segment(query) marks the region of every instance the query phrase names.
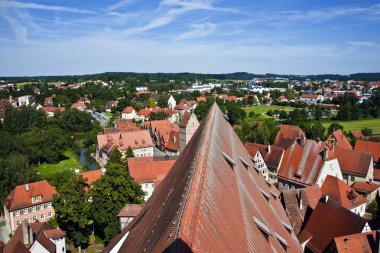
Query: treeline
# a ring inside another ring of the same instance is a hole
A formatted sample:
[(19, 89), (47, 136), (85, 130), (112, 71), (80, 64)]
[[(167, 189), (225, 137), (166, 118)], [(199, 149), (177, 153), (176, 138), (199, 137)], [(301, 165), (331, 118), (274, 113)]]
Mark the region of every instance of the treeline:
[(4, 121), (0, 126), (0, 203), (5, 198), (16, 185), (32, 182), (39, 179), (34, 168), (35, 166), (45, 162), (50, 163), (55, 163), (65, 158), (63, 152), (69, 148), (73, 148), (74, 144), (73, 136), (77, 133), (85, 133), (85, 143), (89, 145), (95, 142), (97, 132), (100, 131), (100, 126), (92, 122), (91, 115), (74, 109), (69, 109), (51, 118), (47, 118), (43, 112), (39, 111), (32, 107), (21, 107), (16, 109), (9, 106), (6, 110)]

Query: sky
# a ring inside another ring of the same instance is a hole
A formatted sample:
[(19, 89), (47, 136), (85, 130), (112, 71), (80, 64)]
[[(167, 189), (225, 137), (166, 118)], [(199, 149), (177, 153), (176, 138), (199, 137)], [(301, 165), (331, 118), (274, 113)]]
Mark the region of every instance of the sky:
[(290, 74), (346, 74), (362, 72), (380, 72), (380, 2), (369, 0), (216, 0), (119, 0), (115, 1), (87, 0), (54, 0), (0, 0), (0, 76), (71, 75), (119, 71), (126, 72), (177, 72), (222, 73), (240, 72)]

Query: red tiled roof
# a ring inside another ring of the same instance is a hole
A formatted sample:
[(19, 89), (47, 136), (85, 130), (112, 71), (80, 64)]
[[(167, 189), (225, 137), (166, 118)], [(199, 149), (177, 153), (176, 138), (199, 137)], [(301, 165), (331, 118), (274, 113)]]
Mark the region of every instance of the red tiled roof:
[[(247, 151), (232, 128), (226, 120), (218, 107), (214, 104), (171, 170), (151, 197), (146, 203), (139, 215), (117, 236), (107, 246), (104, 252), (110, 252), (127, 232), (128, 235), (118, 251), (124, 252), (265, 252), (269, 250), (283, 253), (284, 249), (279, 240), (283, 241), (288, 245), (287, 252), (303, 252), (295, 237), (294, 232), (289, 233), (284, 225), (289, 223), (279, 199), (272, 196), (270, 187), (262, 176), (257, 173)], [(263, 234), (268, 226), (270, 235), (267, 240)]]
[(139, 183), (145, 183), (149, 182), (152, 183), (156, 180), (158, 175), (164, 175), (166, 176), (177, 160), (156, 160), (152, 157), (143, 157), (139, 158), (128, 158), (128, 167), (131, 178), (132, 177)]
[(128, 106), (124, 108), (122, 112), (123, 113), (132, 113), (134, 110), (134, 108), (130, 106)]
[(380, 181), (380, 169), (374, 169), (373, 172), (374, 180), (376, 181)]
[(136, 217), (142, 209), (144, 206), (144, 204), (126, 204), (120, 211), (118, 215), (118, 217)]
[(380, 187), (380, 185), (376, 184), (369, 183), (365, 182), (357, 181), (351, 185), (351, 188), (359, 192), (363, 193), (368, 194), (376, 190)]
[(312, 185), (314, 186), (310, 186), (303, 188), (303, 189), (306, 194), (307, 198), (308, 198), (309, 206), (314, 210), (318, 203), (322, 195), (321, 190), (317, 185)]
[(148, 130), (140, 130), (142, 131), (124, 132), (120, 132), (101, 134), (97, 134), (97, 142), (99, 149), (104, 148), (108, 143), (110, 148), (113, 144), (118, 146), (120, 150), (124, 151), (130, 147), (133, 149), (137, 149), (144, 148), (153, 147), (152, 139)]
[(250, 155), (253, 156), (256, 152), (255, 153), (256, 148), (258, 148), (263, 157), (268, 168), (272, 169), (277, 171), (278, 168), (282, 158), (284, 152), (283, 148), (272, 145), (269, 146), (261, 144), (253, 143), (246, 143), (246, 148)]
[(333, 199), (338, 203), (344, 207), (350, 210), (354, 208), (367, 202), (366, 198), (362, 196), (338, 178), (328, 175), (323, 183), (321, 188), (322, 194), (327, 195)]
[(47, 112), (52, 112), (61, 111), (61, 112), (65, 111), (65, 107), (43, 107), (43, 110)]
[(351, 131), (352, 136), (356, 139), (363, 139), (367, 138), (363, 135), (362, 131), (358, 130), (360, 131)]
[(190, 114), (189, 112), (185, 112), (181, 121), (179, 125), (179, 126), (183, 127), (187, 127), (186, 126), (190, 118)]
[(321, 95), (315, 94), (302, 94), (301, 98), (312, 99), (316, 99)]
[(74, 108), (80, 108), (87, 109), (87, 107), (85, 103), (83, 102), (75, 102), (77, 103), (73, 103), (72, 106)]
[(206, 101), (206, 97), (197, 97), (196, 99), (198, 103), (201, 101), (207, 102)]
[(175, 152), (179, 151), (180, 146), (179, 141), (179, 132), (171, 131), (169, 135), (168, 140), (165, 144), (165, 148), (168, 150)]
[(340, 129), (337, 130), (332, 133), (332, 134), (336, 140), (336, 147), (344, 149), (353, 149), (350, 143), (344, 134), (344, 132)]
[(65, 232), (64, 232), (59, 228), (53, 228), (55, 229), (45, 230), (43, 232), (47, 238), (52, 238), (50, 239), (56, 240), (64, 237), (65, 236)]
[(280, 129), (277, 134), (276, 137), (274, 144), (275, 145), (283, 148), (286, 149), (292, 145), (294, 141), (295, 141), (300, 138), (304, 135), (304, 132), (298, 127), (300, 126), (287, 125), (281, 124)]
[(311, 185), (315, 184), (318, 176), (323, 164), (321, 153), (325, 148), (324, 142), (316, 142), (312, 140), (306, 140), (304, 146), (300, 146), (296, 141), (286, 150), (278, 172), (278, 177), (283, 178), (305, 185)]
[(330, 198), (329, 197), (327, 202), (322, 198), (314, 210), (304, 228), (299, 235), (299, 240), (301, 244), (309, 240), (306, 245), (306, 247), (313, 252), (318, 253), (324, 252), (328, 246), (334, 239), (336, 237), (357, 233), (361, 233), (366, 224), (366, 220), (343, 207)]
[(92, 185), (94, 183), (98, 180), (99, 180), (102, 175), (103, 175), (102, 170), (103, 169), (96, 169), (98, 170), (94, 170), (81, 173), (82, 177), (88, 181), (85, 182), (89, 185)]
[(243, 98), (245, 100), (249, 100), (247, 99), (251, 98), (255, 100), (257, 100), (257, 96), (254, 94), (245, 94)]
[[(41, 195), (41, 201), (37, 203), (43, 203), (52, 201), (53, 195), (57, 193), (54, 186), (51, 185), (45, 180), (32, 183), (21, 185), (16, 186), (13, 190), (7, 197), (4, 202), (4, 205), (7, 207), (8, 211), (12, 211), (36, 205), (36, 203), (32, 203), (32, 197)], [(25, 189), (29, 186), (29, 190)]]
[(374, 163), (375, 162), (380, 162), (380, 142), (376, 142), (360, 140), (357, 140), (355, 146), (354, 150), (357, 151), (365, 152), (369, 152), (373, 154)]
[(335, 148), (334, 151), (335, 156), (337, 157), (340, 165), (341, 171), (348, 174), (351, 174), (360, 176), (365, 177), (367, 176), (371, 161), (372, 157), (372, 154), (367, 152), (361, 152), (348, 149), (339, 148)]
[(369, 253), (374, 252), (376, 245), (375, 246), (376, 238), (376, 231), (369, 231), (371, 232), (352, 234), (334, 238), (334, 242), (337, 253)]
[(142, 109), (137, 112), (137, 115), (140, 115), (145, 117), (146, 118), (150, 118), (150, 113), (152, 112), (156, 113), (161, 112), (163, 112), (170, 116), (172, 116), (177, 111), (167, 108), (161, 108), (156, 106), (156, 107)]

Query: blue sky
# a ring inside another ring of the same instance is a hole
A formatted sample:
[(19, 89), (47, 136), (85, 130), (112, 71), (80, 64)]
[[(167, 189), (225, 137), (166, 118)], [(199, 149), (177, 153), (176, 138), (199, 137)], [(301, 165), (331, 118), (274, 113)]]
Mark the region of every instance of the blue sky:
[(375, 72), (380, 72), (380, 2), (367, 0), (244, 0), (225, 1), (219, 0), (164, 0), (158, 1), (148, 0), (92, 1), (62, 0), (51, 1), (45, 0), (25, 1), (0, 0), (0, 76), (82, 74), (112, 71), (155, 72), (182, 72), (223, 73), (241, 71), (256, 73), (304, 74)]

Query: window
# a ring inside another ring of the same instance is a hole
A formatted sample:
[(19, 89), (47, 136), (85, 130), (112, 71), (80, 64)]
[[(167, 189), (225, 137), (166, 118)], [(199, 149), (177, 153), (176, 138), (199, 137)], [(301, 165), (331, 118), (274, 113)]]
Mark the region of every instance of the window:
[(41, 219), (44, 219), (45, 217), (44, 213), (43, 215), (42, 213), (40, 216)]
[(15, 211), (14, 214), (15, 216), (19, 216), (20, 215), (20, 211), (18, 210), (19, 211)]
[(24, 214), (28, 214), (28, 208), (25, 208), (24, 210)]
[(37, 211), (41, 210), (41, 206), (39, 205), (35, 207)]
[(242, 163), (245, 167), (247, 169), (248, 169), (248, 165), (249, 166), (247, 162), (241, 157), (239, 155), (239, 158)]
[(41, 201), (42, 197), (41, 199), (41, 195), (37, 195), (39, 196), (32, 197), (32, 203), (35, 203)]
[(36, 216), (33, 216), (32, 219), (33, 222), (37, 220)]
[(25, 218), (23, 221), (27, 223), (29, 222), (29, 218)]
[(285, 251), (287, 251), (288, 245), (286, 240), (278, 234), (276, 232), (275, 235), (277, 239), (280, 243), (282, 247), (283, 247)]
[(42, 210), (44, 209), (44, 205), (42, 203), (40, 206), (41, 211)]
[(51, 217), (52, 216), (52, 212), (50, 210), (48, 213), (48, 217)]
[(20, 221), (17, 220), (16, 222), (16, 226), (20, 225)]
[(262, 194), (269, 203), (270, 196), (264, 191), (264, 190), (260, 189), (260, 190)]
[(353, 176), (351, 176), (351, 181), (355, 181), (355, 177)]
[(233, 171), (234, 166), (236, 165), (235, 161), (224, 152), (221, 152), (223, 156), (230, 166)]
[(267, 241), (269, 238), (270, 232), (268, 227), (260, 220), (258, 218), (254, 217), (254, 222), (255, 222), (257, 227), (259, 228), (263, 235), (266, 239)]
[(291, 234), (292, 228), (291, 226), (286, 223), (282, 221), (283, 226), (285, 227), (287, 231)]

